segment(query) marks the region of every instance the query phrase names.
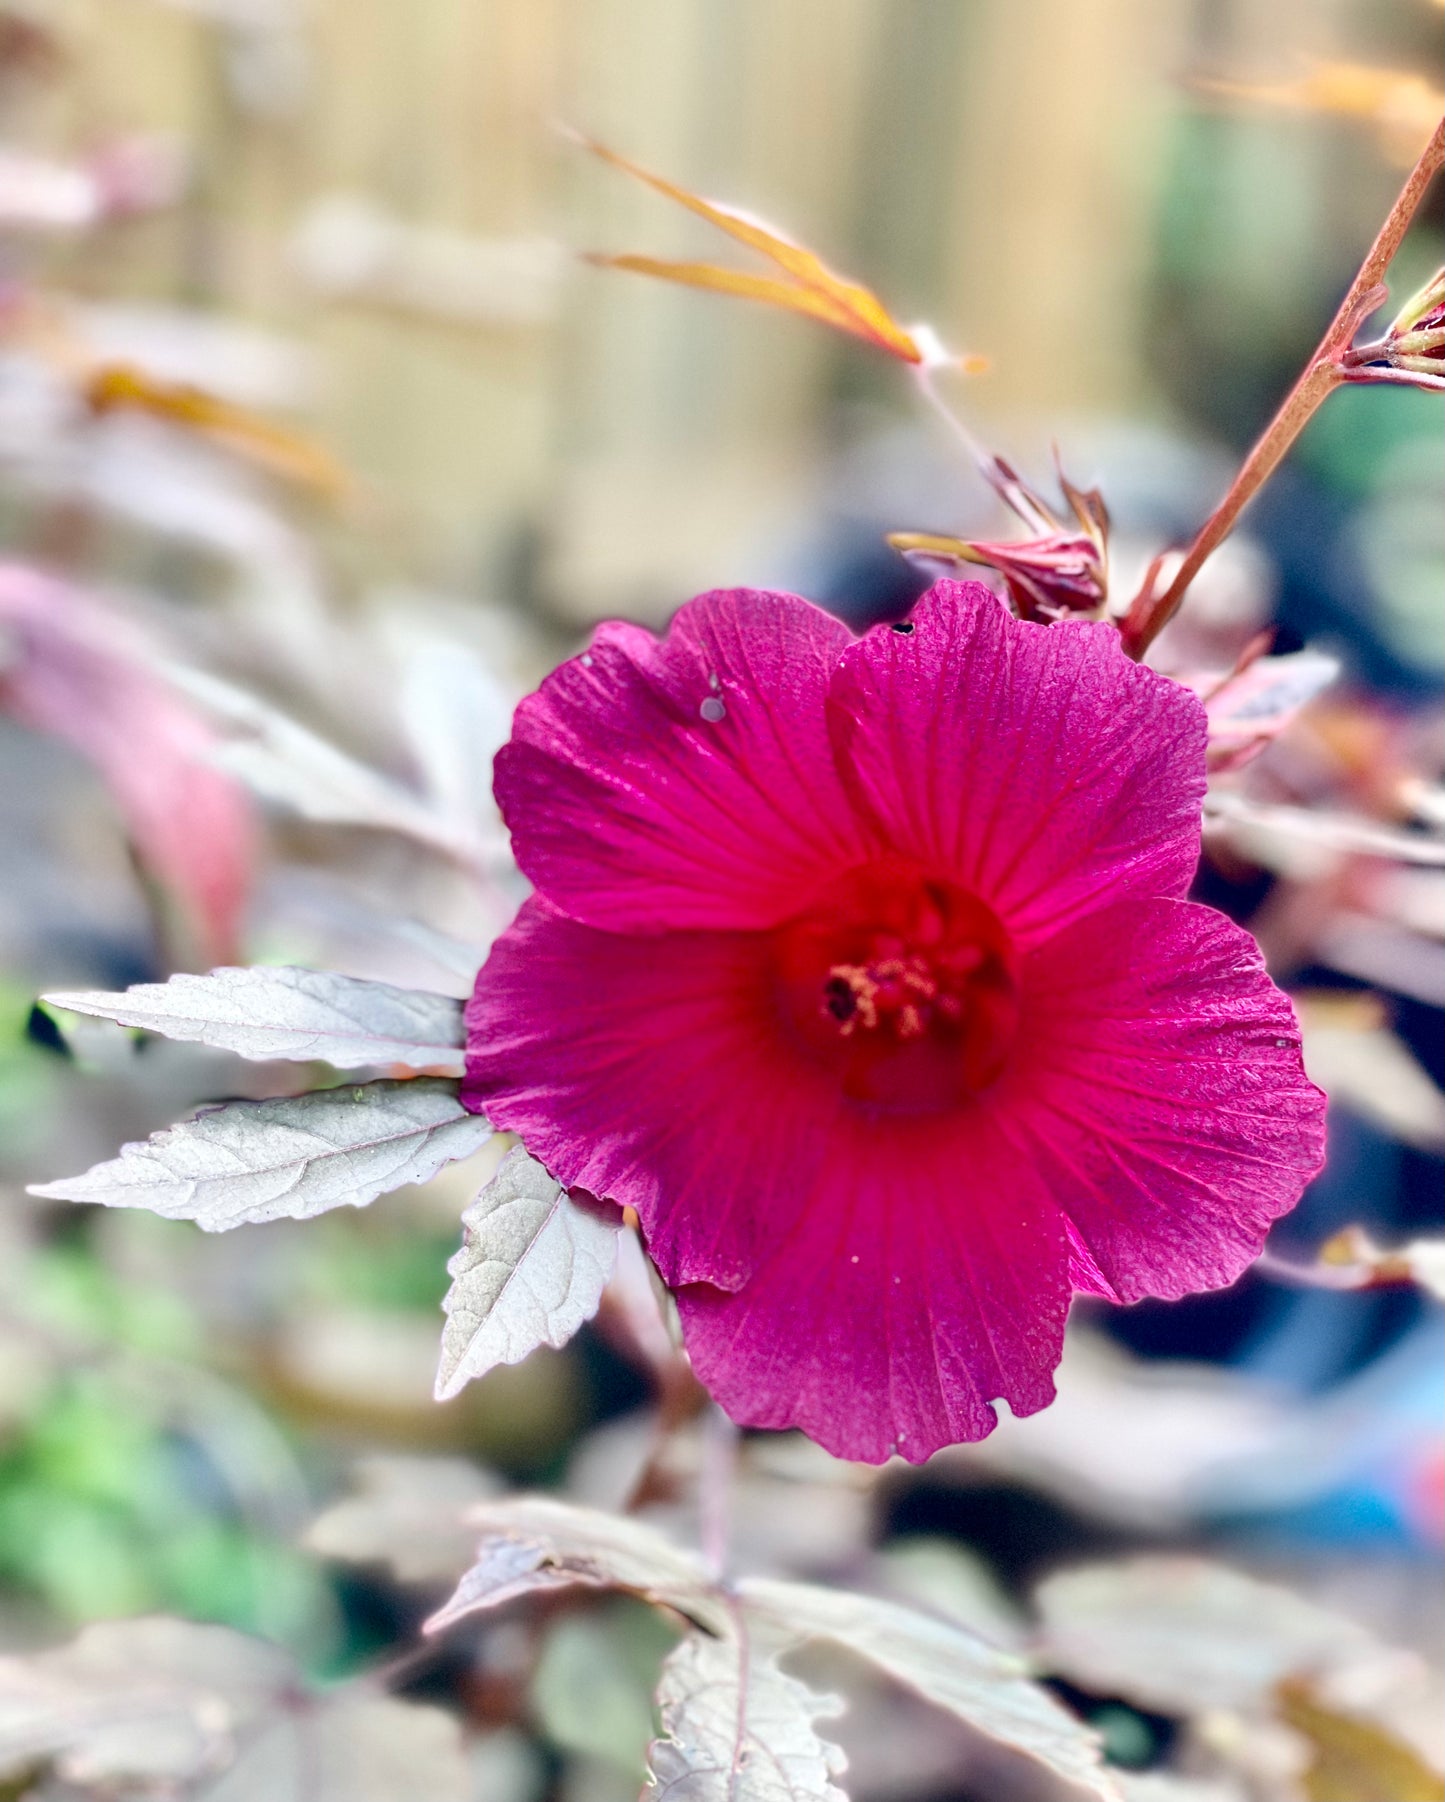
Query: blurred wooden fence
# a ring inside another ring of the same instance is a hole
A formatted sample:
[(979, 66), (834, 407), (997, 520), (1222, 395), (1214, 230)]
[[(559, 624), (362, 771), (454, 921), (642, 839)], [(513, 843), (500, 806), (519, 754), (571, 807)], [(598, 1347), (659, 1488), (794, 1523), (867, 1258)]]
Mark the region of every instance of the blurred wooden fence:
[[(867, 353), (793, 319), (577, 267), (548, 243), (672, 251), (699, 240), (661, 201), (565, 147), (550, 124), (565, 118), (683, 180), (765, 212), (883, 293), (903, 318), (928, 317), (950, 342), (994, 359), (975, 401), (993, 414), (1128, 407), (1141, 388), (1138, 306), (1157, 198), (1162, 135), (1197, 23), (1193, 0), (308, 0), (63, 0), (76, 66), (28, 130), (71, 148), (105, 129), (153, 127), (181, 133), (195, 154), (195, 183), (179, 215), (130, 229), (122, 259), (92, 273), (105, 288), (241, 310), (311, 344), (319, 367), (312, 422), (340, 457), (391, 498), (379, 557), (452, 586), (493, 585), (540, 545), (574, 614), (672, 599), (694, 581), (728, 579), (746, 547), (805, 498), (838, 393), (897, 394), (892, 372), (866, 370)], [(1265, 10), (1276, 32), (1299, 22), (1308, 0), (1280, 0)], [(368, 287), (352, 266), (370, 255), (384, 266)]]

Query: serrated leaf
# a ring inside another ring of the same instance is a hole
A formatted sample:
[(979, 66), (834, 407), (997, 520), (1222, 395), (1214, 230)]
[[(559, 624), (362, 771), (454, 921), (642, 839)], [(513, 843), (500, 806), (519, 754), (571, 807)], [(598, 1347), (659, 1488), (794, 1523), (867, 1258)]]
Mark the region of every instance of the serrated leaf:
[(436, 1399), (447, 1400), (495, 1365), (517, 1363), (542, 1344), (560, 1348), (596, 1311), (615, 1262), (619, 1224), (573, 1202), (540, 1164), (519, 1147), (509, 1153), (495, 1175), (463, 1215), (464, 1244), (447, 1265), (453, 1282), (442, 1304), (447, 1317), (436, 1384)]
[(150, 1795), (184, 1794), (193, 1802), (253, 1802), (256, 1797), (306, 1796), (307, 1802), (408, 1802), (422, 1794), (431, 1802), (467, 1802), (471, 1785), (456, 1723), (441, 1713), (351, 1686), (323, 1693), (306, 1688), (292, 1659), (279, 1648), (223, 1628), (156, 1617), (88, 1626), (72, 1644), (31, 1657), (0, 1659), (0, 1771), (17, 1772), (39, 1759), (53, 1759), (61, 1779), (83, 1787)]
[(1257, 1705), (1276, 1684), (1291, 1676), (1392, 1658), (1363, 1627), (1286, 1590), (1202, 1559), (1141, 1556), (1121, 1563), (1086, 1566), (1050, 1577), (1035, 1594), (1043, 1628), (1038, 1652), (1048, 1667), (1087, 1686), (1161, 1712), (1192, 1715), (1212, 1709), (1246, 1709)]
[(849, 1650), (984, 1736), (1015, 1749), (1090, 1795), (1113, 1799), (1117, 1793), (1102, 1768), (1098, 1736), (1058, 1704), (1040, 1684), (1030, 1680), (1024, 1660), (993, 1647), (959, 1624), (931, 1617), (878, 1598), (769, 1579), (749, 1579), (738, 1587), (749, 1616), (766, 1620), (795, 1643), (823, 1638)]
[(355, 1493), (327, 1509), (314, 1520), (304, 1537), (307, 1547), (323, 1556), (347, 1562), (386, 1565), (400, 1583), (432, 1583), (455, 1579), (471, 1562), (477, 1536), (464, 1522), (471, 1508), (496, 1493), (496, 1480), (477, 1466), (460, 1459), (371, 1454), (357, 1461)]
[(388, 1190), (429, 1180), (447, 1162), (474, 1153), (491, 1134), (486, 1120), (461, 1108), (454, 1082), (421, 1077), (411, 1081), (380, 1081), (275, 1100), (233, 1102), (123, 1148), (119, 1157), (74, 1178), (32, 1186), (30, 1192), (42, 1197), (146, 1209), (167, 1218), (192, 1220), (209, 1232), (285, 1218), (307, 1218), (339, 1206), (363, 1206)]
[(1275, 1697), (1281, 1719), (1309, 1743), (1311, 1759), (1301, 1781), (1308, 1802), (1445, 1802), (1445, 1777), (1429, 1767), (1412, 1747), (1381, 1726), (1352, 1717), (1322, 1703), (1305, 1682), (1288, 1682), (1280, 1686)]
[(645, 1796), (659, 1802), (847, 1802), (832, 1780), (847, 1764), (840, 1750), (821, 1739), (815, 1723), (843, 1712), (839, 1699), (821, 1695), (779, 1668), (776, 1655), (787, 1645), (738, 1615), (727, 1633), (715, 1636), (691, 1632), (665, 1660), (656, 1697), (664, 1733), (649, 1750), (650, 1777)]
[(176, 974), (164, 983), (134, 985), (119, 994), (94, 991), (58, 992), (42, 997), (48, 1005), (98, 1017), (174, 1039), (198, 1042), (256, 1060), (325, 1061), (340, 1069), (394, 1065), (461, 1074), (465, 1034), (461, 1003), (451, 997), (302, 968), (256, 966), (216, 969), (206, 975)]
[(539, 1496), (523, 1496), (481, 1505), (465, 1517), (478, 1536), (477, 1559), (447, 1603), (426, 1624), (427, 1632), (438, 1632), (473, 1613), (492, 1609), (523, 1595), (573, 1587), (625, 1590), (671, 1608), (715, 1632), (725, 1630), (729, 1616), (701, 1561), (641, 1522)]

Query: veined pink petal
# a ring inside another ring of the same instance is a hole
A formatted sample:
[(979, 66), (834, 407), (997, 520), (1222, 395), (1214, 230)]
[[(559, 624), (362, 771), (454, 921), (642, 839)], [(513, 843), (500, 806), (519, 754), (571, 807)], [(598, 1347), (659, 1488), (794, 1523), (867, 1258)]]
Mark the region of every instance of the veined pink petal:
[(1015, 620), (982, 584), (940, 582), (918, 604), (905, 627), (877, 627), (843, 653), (827, 706), (838, 763), (856, 801), (891, 847), (971, 888), (1003, 918), (1020, 948), (1037, 942), (1071, 919), (1126, 894), (1183, 895), (1199, 856), (1205, 715), (1193, 694), (1123, 655), (1114, 627), (1102, 624), (1031, 625)]
[(518, 710), (513, 738), (496, 759), (496, 789), (520, 865), (539, 891), (576, 919), (617, 931), (711, 928), (742, 929), (774, 925), (796, 908), (800, 891), (868, 853), (832, 767), (822, 706), (830, 673), (851, 636), (842, 624), (798, 597), (741, 591), (703, 596), (682, 608), (662, 642), (636, 626), (605, 625), (588, 652), (561, 665)]
[(884, 1129), (855, 1117), (833, 1138), (821, 1167), (799, 1172), (808, 1202), (790, 1230), (777, 1233), (765, 1262), (738, 1294), (697, 1286), (678, 1293), (685, 1340), (698, 1376), (735, 1420), (750, 1426), (800, 1428), (837, 1456), (877, 1463), (894, 1453), (918, 1463), (946, 1444), (981, 1439), (997, 1424), (992, 1402), (1003, 1398), (1017, 1415), (1033, 1413), (1052, 1401), (1069, 1295), (1064, 1225), (1046, 1189), (981, 1109), (968, 1119)]
[(695, 1369), (727, 1409), (746, 1424), (799, 1427), (845, 1457), (915, 1457), (991, 1430), (997, 1399), (1024, 1414), (1049, 1401), (1071, 1284), (1120, 1301), (1219, 1286), (1236, 1276), (1321, 1162), (1324, 1101), (1303, 1076), (1296, 1023), (1245, 933), (1182, 898), (1198, 854), (1206, 721), (1197, 697), (1124, 657), (1110, 626), (1022, 624), (982, 586), (941, 583), (905, 621), (857, 640), (793, 597), (713, 594), (685, 609), (662, 644), (628, 626), (609, 628), (519, 713), (517, 739), (498, 759), (498, 787), (525, 868), (540, 887), (481, 971), (469, 1010), (466, 1102), (521, 1138), (559, 1180), (636, 1209), (656, 1265), (677, 1293)]
[(1151, 901), (1105, 908), (1069, 927), (1034, 952), (1025, 966), (1017, 1077), (998, 1104), (1022, 1158), (1042, 1174), (1074, 1228), (1081, 1251), (1075, 1283), (1115, 1299), (1172, 1298), (1232, 1282), (1258, 1254), (1271, 1222), (1292, 1206), (1323, 1161), (1324, 1097), (1303, 1073), (1299, 1029), (1288, 999), (1270, 982), (1254, 940), (1222, 915), (1192, 902)]
[(516, 1132), (557, 1180), (638, 1210), (654, 1260), (669, 1283), (706, 1281), (725, 1288), (744, 1283), (775, 1233), (804, 1204), (797, 1169), (822, 1160), (840, 1104), (821, 1075), (802, 1062), (780, 1035), (768, 973), (766, 939), (760, 934), (680, 933), (644, 938), (585, 927), (534, 896), (493, 947), (467, 1010), (468, 1050), (463, 1102), (485, 1113), (497, 1129)]

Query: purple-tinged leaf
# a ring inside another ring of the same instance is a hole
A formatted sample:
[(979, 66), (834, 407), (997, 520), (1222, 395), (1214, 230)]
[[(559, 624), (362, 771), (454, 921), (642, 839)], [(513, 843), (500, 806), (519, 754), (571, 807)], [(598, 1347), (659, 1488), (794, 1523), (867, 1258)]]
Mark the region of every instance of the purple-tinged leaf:
[(748, 1579), (739, 1585), (740, 1599), (749, 1616), (796, 1643), (822, 1638), (844, 1647), (986, 1737), (1026, 1755), (1083, 1795), (1115, 1801), (1117, 1793), (1102, 1766), (1098, 1736), (1059, 1704), (1031, 1677), (1025, 1660), (995, 1648), (959, 1623), (921, 1613), (880, 1598), (767, 1579)]
[(92, 1624), (72, 1644), (36, 1656), (0, 1659), (0, 1773), (20, 1774), (40, 1759), (54, 1760), (60, 1779), (89, 1793), (188, 1797), (197, 1802), (251, 1802), (252, 1798), (302, 1797), (312, 1802), (466, 1802), (472, 1791), (457, 1724), (438, 1710), (400, 1701), (358, 1684), (312, 1691), (286, 1651), (226, 1628), (158, 1617)]
[(1068, 1570), (1045, 1581), (1034, 1597), (1043, 1623), (1038, 1655), (1051, 1669), (1089, 1685), (1094, 1692), (1117, 1695), (1146, 1708), (1188, 1716), (1214, 1710), (1258, 1707), (1286, 1677), (1371, 1665), (1413, 1672), (1413, 1658), (1390, 1652), (1355, 1622), (1289, 1591), (1201, 1559), (1150, 1556)]
[(427, 1632), (437, 1632), (472, 1614), (495, 1608), (520, 1596), (571, 1587), (625, 1590), (673, 1609), (713, 1632), (726, 1631), (730, 1613), (698, 1557), (682, 1550), (657, 1531), (636, 1521), (542, 1497), (523, 1496), (481, 1505), (466, 1517), (479, 1538), (477, 1558), (449, 1601), (427, 1622)]

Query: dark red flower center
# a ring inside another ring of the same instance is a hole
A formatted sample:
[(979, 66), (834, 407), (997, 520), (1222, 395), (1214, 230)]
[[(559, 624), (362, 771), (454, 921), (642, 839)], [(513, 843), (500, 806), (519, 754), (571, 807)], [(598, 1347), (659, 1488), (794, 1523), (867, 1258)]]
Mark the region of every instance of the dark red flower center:
[(1015, 1037), (1018, 1009), (1014, 954), (1008, 936), (996, 915), (976, 896), (905, 861), (888, 859), (854, 869), (815, 898), (808, 910), (775, 934), (780, 998), (785, 1019), (809, 1055), (836, 1072), (847, 1098), (889, 1112), (933, 1112), (956, 1105), (996, 1080)]

